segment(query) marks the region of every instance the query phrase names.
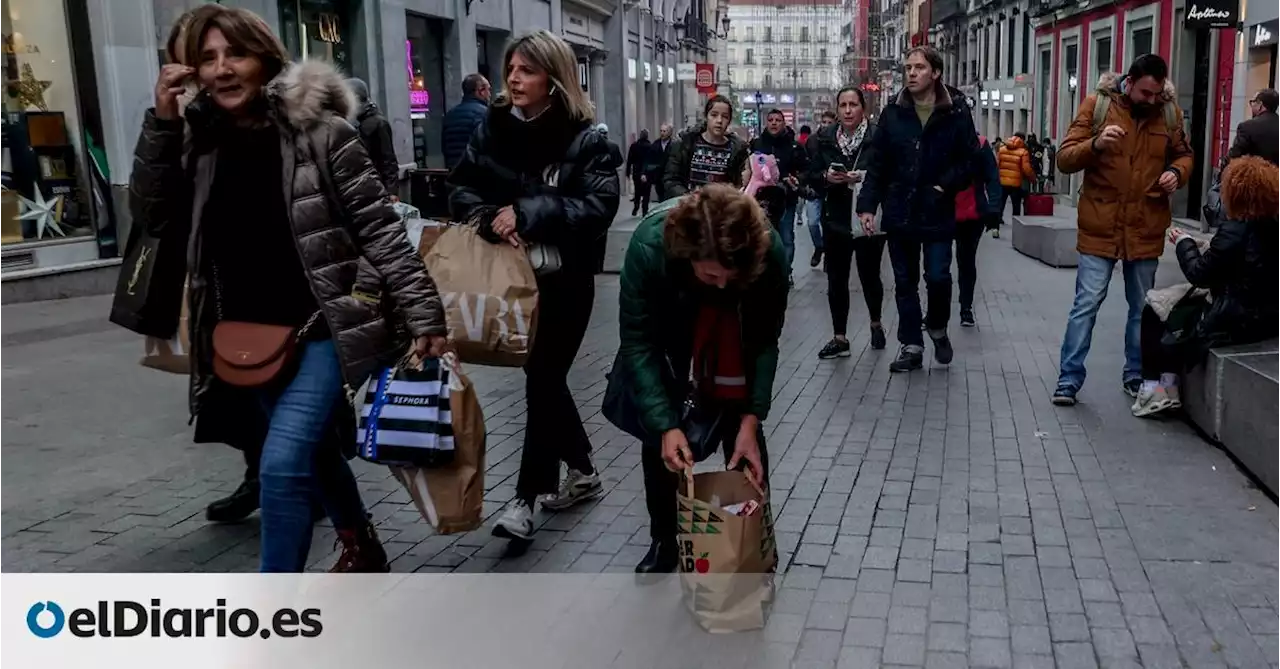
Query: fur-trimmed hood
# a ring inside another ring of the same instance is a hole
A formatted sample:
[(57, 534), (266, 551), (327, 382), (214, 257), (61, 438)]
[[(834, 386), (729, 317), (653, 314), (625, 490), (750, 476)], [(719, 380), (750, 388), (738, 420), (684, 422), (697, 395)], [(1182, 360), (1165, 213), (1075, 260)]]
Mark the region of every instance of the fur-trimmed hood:
[[(354, 124), (362, 107), (342, 76), (330, 63), (313, 60), (290, 64), (263, 88), (272, 113), (278, 122), (286, 123), (295, 130), (306, 131), (318, 126), (327, 114), (335, 114)], [(206, 91), (193, 89), (183, 93), (179, 100), (180, 109), (197, 136), (202, 136), (204, 131), (217, 124), (225, 115), (212, 101)]]
[(1223, 171), (1221, 179), (1221, 195), (1224, 208), (1228, 217), (1235, 220), (1246, 221), (1266, 220), (1274, 223), (1277, 218), (1277, 209), (1280, 204), (1280, 168), (1255, 155), (1233, 159)]
[(274, 107), (289, 124), (298, 130), (307, 130), (318, 124), (324, 117), (326, 112), (333, 113), (353, 122), (361, 109), (361, 105), (341, 74), (330, 63), (314, 60), (306, 60), (289, 66), (266, 86), (266, 92)]
[[(1106, 94), (1114, 96), (1121, 96), (1120, 86), (1120, 82), (1124, 79), (1125, 75), (1115, 72), (1109, 72), (1101, 75), (1096, 89), (1099, 94)], [(1161, 102), (1165, 103), (1177, 101), (1176, 90), (1170, 79), (1166, 78), (1161, 98)]]

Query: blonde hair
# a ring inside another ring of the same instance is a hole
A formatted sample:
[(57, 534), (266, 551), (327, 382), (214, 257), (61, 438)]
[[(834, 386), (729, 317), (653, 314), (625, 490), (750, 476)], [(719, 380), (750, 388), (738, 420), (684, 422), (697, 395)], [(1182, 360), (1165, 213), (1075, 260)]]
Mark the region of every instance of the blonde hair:
[[(505, 89), (509, 74), (511, 58), (517, 52), (526, 60), (546, 73), (552, 95), (559, 96), (572, 119), (589, 122), (594, 121), (594, 108), (580, 85), (577, 68), (577, 60), (570, 46), (561, 38), (546, 30), (536, 30), (517, 37), (508, 43), (503, 57), (502, 72), (502, 82)], [(505, 90), (495, 99), (494, 106), (508, 107), (512, 104), (509, 95)]]

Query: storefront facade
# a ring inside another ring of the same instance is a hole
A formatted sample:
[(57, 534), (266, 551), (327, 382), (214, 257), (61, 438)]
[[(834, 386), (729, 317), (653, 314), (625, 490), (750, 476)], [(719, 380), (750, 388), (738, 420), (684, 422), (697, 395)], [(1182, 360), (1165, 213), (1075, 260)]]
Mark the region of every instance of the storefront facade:
[(37, 272), (60, 266), (92, 264), (118, 254), (114, 209), (110, 200), (101, 118), (97, 111), (97, 88), (93, 73), (93, 52), (82, 47), (88, 43), (87, 1), (50, 2), (39, 0), (10, 0), (3, 8), (3, 70), (5, 85), (3, 100), (3, 213), (0, 219), (0, 254), (3, 258), (3, 273)]
[(1233, 50), (1235, 75), (1232, 99), (1230, 138), (1234, 140), (1235, 130), (1238, 125), (1249, 117), (1250, 111), (1248, 102), (1260, 89), (1277, 87), (1277, 45), (1280, 40), (1280, 6), (1273, 2), (1251, 0), (1244, 5), (1243, 29)]
[[(1144, 3), (1117, 3), (1080, 11), (1075, 4), (1056, 0), (1030, 8), (1035, 13), (1034, 94), (1031, 130), (1060, 144), (1082, 101), (1095, 91), (1102, 74), (1125, 71), (1132, 60), (1146, 53), (1158, 54), (1167, 61), (1184, 117), (1184, 129), (1196, 153), (1198, 163), (1187, 187), (1174, 193), (1172, 204), (1175, 217), (1198, 218), (1202, 197), (1212, 181), (1212, 163), (1225, 145), (1228, 119), (1234, 106), (1230, 93), (1235, 78), (1227, 56), (1236, 37), (1234, 28), (1209, 28), (1185, 17), (1188, 4), (1181, 0), (1156, 0)], [(1064, 194), (1078, 194), (1080, 175), (1058, 180), (1058, 191)]]

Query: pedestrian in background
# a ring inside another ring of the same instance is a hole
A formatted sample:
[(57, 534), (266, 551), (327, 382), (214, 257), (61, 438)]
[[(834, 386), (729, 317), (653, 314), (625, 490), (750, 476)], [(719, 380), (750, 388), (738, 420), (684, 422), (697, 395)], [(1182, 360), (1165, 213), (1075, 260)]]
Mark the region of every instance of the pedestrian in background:
[[(207, 4), (193, 11), (182, 38), (183, 61), (163, 65), (155, 89), (155, 107), (145, 113), (129, 190), (134, 220), (156, 237), (173, 236), (190, 244), (191, 409), (197, 442), (225, 443), (261, 451), (261, 571), (298, 573), (306, 568), (312, 533), (312, 501), (321, 497), (344, 549), (333, 571), (387, 571), (386, 557), (344, 456), (355, 443), (354, 418), (346, 404), (344, 387), (359, 387), (371, 373), (400, 359), (410, 344), (419, 356), (438, 355), (446, 342), (443, 310), (434, 285), (412, 247), (355, 129), (346, 120), (357, 111), (349, 88), (331, 65), (315, 62), (291, 65), (284, 47), (261, 18), (245, 10)], [(263, 386), (248, 388), (231, 384), (214, 369), (217, 329), (225, 325), (255, 331), (279, 325), (296, 333), (297, 363)], [(379, 306), (349, 299), (357, 280), (356, 265), (369, 265), (382, 280), (380, 288), (395, 306), (396, 323)], [(178, 97), (192, 77), (201, 90), (180, 115)], [(341, 212), (328, 207), (329, 201), (341, 203)]]
[(875, 160), (869, 167), (856, 209), (868, 233), (874, 230), (876, 209), (883, 210), (883, 230), (888, 236), (888, 246), (895, 279), (895, 294), (899, 317), (898, 339), (902, 347), (889, 369), (896, 373), (923, 368), (923, 348), (921, 301), (918, 288), (922, 257), (928, 304), (927, 317), (923, 318), (939, 364), (950, 364), (954, 354), (947, 330), (951, 309), (951, 279), (952, 245), (955, 235), (955, 197), (970, 185), (978, 140), (970, 111), (961, 92), (942, 83), (943, 59), (935, 47), (925, 46), (909, 49), (905, 59), (907, 87), (882, 113), (873, 140)]
[(648, 129), (641, 129), (638, 138), (628, 149), (624, 176), (632, 180), (634, 194), (632, 200), (633, 205), (632, 216), (642, 213), (647, 216), (649, 205), (650, 195), (649, 164), (651, 157), (651, 145)]
[(474, 72), (463, 79), (462, 86), (463, 100), (445, 113), (442, 132), (442, 145), (446, 167), (451, 170), (460, 162), (474, 131), (483, 121), (487, 113), (491, 92), (491, 85), (485, 77)]
[(807, 182), (821, 198), (823, 244), (826, 254), (827, 291), (834, 336), (818, 353), (820, 360), (851, 356), (851, 347), (847, 335), (847, 324), (850, 305), (850, 272), (856, 258), (857, 273), (868, 311), (872, 349), (884, 349), (887, 343), (881, 317), (884, 295), (881, 268), (886, 242), (885, 236), (854, 235), (854, 189), (875, 160), (872, 138), (876, 128), (867, 120), (864, 93), (857, 86), (847, 86), (837, 93), (838, 124), (822, 127), (809, 141), (810, 151)]
[(1036, 176), (1032, 163), (1031, 153), (1024, 141), (1024, 134), (1018, 131), (999, 149), (997, 155), (999, 174), (999, 183), (1002, 196), (1000, 208), (1002, 214), (1007, 202), (1012, 204), (1011, 215), (1016, 216), (1022, 215), (1026, 190), (1023, 186), (1025, 180), (1034, 180)]
[[(595, 295), (594, 275), (603, 258), (603, 240), (619, 206), (619, 178), (608, 140), (592, 126), (592, 107), (580, 85), (573, 50), (561, 38), (543, 29), (513, 39), (502, 58), (505, 89), (496, 99), (449, 178), (451, 218), (477, 225), (481, 236), (493, 243), (550, 245), (558, 249), (562, 267), (537, 276), (539, 316), (537, 340), (525, 366), (527, 423), (515, 497), (492, 529), (495, 536), (528, 541), (534, 534), (534, 501), (543, 494), (543, 507), (557, 511), (602, 494), (601, 479), (591, 460), (591, 445), (566, 379), (588, 328)], [(560, 462), (567, 464), (567, 474), (558, 488)]]
[(749, 152), (747, 143), (736, 135), (728, 133), (734, 111), (732, 102), (722, 94), (709, 97), (704, 107), (705, 123), (684, 133), (669, 151), (663, 175), (664, 194), (668, 198), (682, 196), (708, 183), (730, 183), (740, 188), (744, 186), (743, 176)]
[[(1063, 174), (1084, 173), (1078, 209), (1077, 249), (1079, 253), (1074, 301), (1067, 322), (1060, 355), (1060, 375), (1051, 401), (1060, 406), (1074, 405), (1086, 376), (1085, 364), (1099, 308), (1106, 297), (1115, 265), (1121, 263), (1128, 309), (1124, 339), (1125, 361), (1121, 378), (1123, 392), (1136, 399), (1141, 386), (1140, 319), (1146, 293), (1153, 287), (1158, 261), (1164, 249), (1164, 235), (1172, 220), (1170, 196), (1190, 178), (1194, 160), (1165, 60), (1153, 53), (1136, 58), (1125, 77), (1109, 73), (1101, 78), (1096, 92), (1083, 101), (1057, 156), (1057, 165)], [(1095, 118), (1095, 111), (1105, 97), (1105, 118)]]
[[(814, 249), (810, 262), (811, 268), (816, 268), (823, 262), (824, 248), (822, 221), (822, 204), (824, 196), (807, 183), (803, 213), (804, 222), (808, 229)], [(824, 110), (820, 116), (819, 133), (823, 129), (836, 124), (836, 114), (830, 110)], [(811, 162), (817, 151), (816, 142), (817, 133), (813, 133), (806, 139), (804, 146), (807, 157)], [(811, 173), (812, 169), (806, 171)]]
[(795, 132), (786, 124), (784, 114), (777, 108), (767, 113), (765, 132), (753, 140), (750, 147), (752, 152), (775, 156), (779, 174), (779, 183), (775, 186), (762, 187), (756, 194), (775, 228), (779, 231), (787, 254), (787, 263), (789, 282), (794, 258), (795, 213), (799, 198), (799, 179), (805, 174), (807, 158), (803, 146), (797, 141)]
[(660, 202), (667, 199), (668, 195), (663, 184), (663, 174), (673, 142), (673, 126), (669, 121), (660, 126), (658, 138), (652, 142), (648, 163), (647, 171), (650, 183), (654, 189), (656, 201)]
[(644, 221), (630, 240), (620, 278), (620, 341), (616, 364), (626, 365), (642, 424), (654, 438), (642, 445), (642, 464), (652, 544), (635, 570), (639, 573), (673, 572), (678, 564), (676, 492), (680, 473), (692, 474), (694, 460), (679, 410), (692, 395), (705, 415), (719, 415), (723, 432), (703, 450), (706, 454), (723, 447), (728, 469), (743, 468), (761, 488), (767, 485), (768, 468), (763, 425), (769, 414), (779, 353), (778, 343), (785, 315), (787, 295), (785, 252), (755, 199), (728, 185), (708, 184), (675, 206), (667, 216)]
[(369, 99), (369, 92), (367, 84), (359, 78), (349, 78), (346, 83), (355, 95), (360, 108), (355, 120), (356, 127), (385, 190), (394, 202), (398, 202), (399, 180), (399, 164), (394, 150), (391, 126), (374, 102)]
[(979, 134), (979, 148), (974, 157), (973, 185), (958, 195), (956, 201), (956, 229), (955, 248), (961, 327), (976, 327), (973, 304), (977, 275), (976, 255), (983, 231), (990, 230), (997, 237), (1002, 216), (1003, 200), (1001, 195), (1002, 185), (996, 157), (987, 139)]
[(600, 123), (594, 128), (601, 136), (605, 138), (607, 144), (612, 165), (615, 170), (623, 165), (624, 161), (620, 148), (617, 143), (609, 139), (609, 129), (606, 123)]
[(1277, 116), (1277, 107), (1280, 102), (1280, 97), (1275, 89), (1264, 89), (1257, 92), (1249, 104), (1252, 117), (1237, 126), (1236, 137), (1229, 151), (1230, 158), (1252, 155), (1261, 157), (1273, 164), (1277, 164), (1280, 147), (1280, 116)]

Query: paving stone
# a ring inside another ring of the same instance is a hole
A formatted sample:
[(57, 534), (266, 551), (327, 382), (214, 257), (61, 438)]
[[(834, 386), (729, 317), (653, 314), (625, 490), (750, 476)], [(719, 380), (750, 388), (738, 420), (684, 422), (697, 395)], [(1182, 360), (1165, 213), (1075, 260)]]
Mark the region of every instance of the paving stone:
[(968, 645), (967, 626), (962, 623), (934, 622), (929, 625), (927, 636), (927, 646), (930, 651), (945, 651), (968, 652)]
[(1091, 641), (1086, 617), (1082, 614), (1070, 613), (1049, 613), (1049, 625), (1054, 642)]
[(1008, 638), (1010, 634), (1008, 618), (1003, 611), (991, 610), (971, 610), (969, 621), (969, 632), (971, 636), (982, 637)]
[(1008, 639), (970, 637), (969, 655), (971, 667), (996, 668), (1006, 668), (1012, 666), (1012, 659)]
[(842, 648), (837, 663), (837, 669), (879, 669), (881, 665), (881, 647), (846, 646)]
[(1013, 654), (1018, 655), (1022, 654), (1029, 655), (1051, 655), (1052, 647), (1050, 630), (1047, 626), (1035, 625), (1018, 625), (1011, 628), (1010, 632)]
[(905, 634), (889, 634), (886, 639), (882, 658), (886, 665), (895, 664), (910, 666), (921, 666), (924, 662), (926, 640), (923, 635)]
[(1054, 655), (1059, 669), (1094, 669), (1098, 667), (1093, 648), (1089, 643), (1054, 643)]
[(847, 624), (844, 628), (844, 644), (849, 645), (873, 647), (883, 647), (885, 640), (887, 625), (885, 619), (871, 618), (861, 618), (856, 617), (848, 619)]
[(887, 619), (890, 607), (891, 597), (888, 593), (864, 592), (857, 592), (854, 598), (850, 611), (851, 617)]
[(890, 608), (889, 619), (889, 630), (895, 633), (918, 634), (925, 634), (928, 627), (928, 609), (923, 607), (906, 607), (894, 606)]

